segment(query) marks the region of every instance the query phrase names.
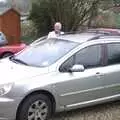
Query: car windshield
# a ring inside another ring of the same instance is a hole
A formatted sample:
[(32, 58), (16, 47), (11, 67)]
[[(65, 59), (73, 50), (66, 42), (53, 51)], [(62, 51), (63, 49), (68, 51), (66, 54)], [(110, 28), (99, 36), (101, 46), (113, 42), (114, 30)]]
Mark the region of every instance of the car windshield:
[(54, 63), (66, 54), (71, 50), (77, 46), (78, 44), (78, 43), (65, 40), (55, 39), (48, 39), (44, 40), (38, 43), (38, 42), (35, 44), (30, 46), (18, 54), (14, 56), (14, 60), (21, 61), (22, 63), (26, 63), (26, 65), (34, 66), (39, 67), (46, 67)]

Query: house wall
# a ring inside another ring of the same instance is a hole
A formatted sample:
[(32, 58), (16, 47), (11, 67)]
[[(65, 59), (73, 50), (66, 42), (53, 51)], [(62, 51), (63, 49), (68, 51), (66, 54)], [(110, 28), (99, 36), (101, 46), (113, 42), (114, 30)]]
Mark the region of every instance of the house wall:
[(1, 21), (2, 26), (1, 24), (2, 27), (1, 30), (6, 36), (9, 44), (15, 44), (20, 43), (21, 30), (20, 23), (20, 15), (14, 10), (12, 9), (8, 11), (1, 16), (2, 18), (1, 17), (2, 23)]

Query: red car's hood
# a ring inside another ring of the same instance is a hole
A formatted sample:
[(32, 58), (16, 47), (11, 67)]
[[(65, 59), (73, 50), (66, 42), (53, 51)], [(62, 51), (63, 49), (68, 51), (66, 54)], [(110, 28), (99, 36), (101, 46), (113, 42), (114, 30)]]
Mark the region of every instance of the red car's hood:
[(0, 49), (0, 57), (2, 57), (2, 55), (6, 54), (4, 53), (9, 53), (13, 54), (17, 53), (25, 48), (26, 48), (26, 44), (22, 43), (21, 44), (11, 45), (1, 46)]
[(1, 48), (5, 48), (16, 47), (26, 47), (26, 44), (24, 43), (20, 43), (20, 44), (8, 45), (1, 46)]

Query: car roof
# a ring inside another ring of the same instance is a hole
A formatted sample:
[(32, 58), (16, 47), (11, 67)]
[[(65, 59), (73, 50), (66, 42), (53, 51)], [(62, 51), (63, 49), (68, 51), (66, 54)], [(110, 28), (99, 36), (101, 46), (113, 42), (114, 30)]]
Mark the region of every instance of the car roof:
[(110, 40), (120, 40), (120, 33), (115, 34), (117, 33), (112, 33), (107, 31), (107, 32), (103, 30), (104, 31), (99, 30), (101, 31), (97, 30), (92, 30), (91, 32), (91, 30), (86, 32), (76, 33), (64, 34), (58, 37), (58, 39), (68, 40), (69, 41), (81, 43), (89, 41), (97, 40), (102, 39), (109, 41)]
[[(65, 33), (61, 35), (56, 38), (52, 38), (54, 39), (58, 39), (74, 42), (76, 42), (80, 44), (88, 41), (103, 39), (110, 40), (116, 39), (114, 40), (120, 40), (120, 34), (118, 33), (119, 34), (109, 32), (108, 30), (106, 31), (99, 29), (101, 30), (97, 29), (98, 30), (94, 29), (90, 29), (90, 30), (84, 32), (83, 30), (83, 32), (79, 31), (75, 32), (77, 31), (73, 32)], [(47, 37), (48, 36), (44, 36), (40, 38), (32, 43), (31, 45), (33, 45), (40, 42), (41, 41), (46, 39)]]

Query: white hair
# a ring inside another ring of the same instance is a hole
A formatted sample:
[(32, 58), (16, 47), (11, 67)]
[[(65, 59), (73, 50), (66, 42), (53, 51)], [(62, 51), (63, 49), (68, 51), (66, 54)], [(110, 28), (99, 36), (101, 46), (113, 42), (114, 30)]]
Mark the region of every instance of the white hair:
[(54, 26), (55, 27), (59, 27), (60, 30), (62, 28), (62, 24), (60, 22), (56, 22)]

